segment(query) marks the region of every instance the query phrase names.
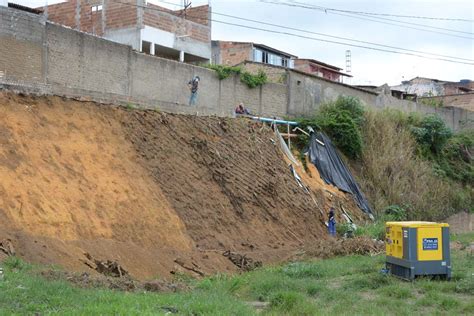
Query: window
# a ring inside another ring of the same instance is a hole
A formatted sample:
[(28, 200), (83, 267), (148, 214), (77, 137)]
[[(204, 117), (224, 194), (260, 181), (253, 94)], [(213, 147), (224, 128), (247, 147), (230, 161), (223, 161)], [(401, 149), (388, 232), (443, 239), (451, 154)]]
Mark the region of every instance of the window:
[(101, 5), (95, 5), (91, 7), (93, 13), (96, 12), (102, 11), (102, 7), (104, 6)]
[(262, 51), (258, 49), (255, 49), (254, 47), (253, 52), (253, 61), (257, 62), (261, 62), (262, 60)]
[(142, 47), (141, 51), (144, 53), (151, 54), (151, 47), (152, 43), (151, 42), (143, 41), (142, 42)]

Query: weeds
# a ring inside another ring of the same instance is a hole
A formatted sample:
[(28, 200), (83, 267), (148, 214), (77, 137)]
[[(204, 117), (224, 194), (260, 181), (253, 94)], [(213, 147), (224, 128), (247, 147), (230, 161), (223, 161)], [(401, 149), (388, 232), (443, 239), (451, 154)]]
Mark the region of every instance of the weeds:
[(282, 266), (268, 267), (239, 275), (220, 274), (201, 280), (189, 280), (193, 287), (189, 291), (173, 293), (122, 292), (99, 288), (84, 289), (75, 287), (64, 281), (46, 281), (34, 273), (35, 268), (16, 258), (9, 258), (3, 265), (5, 272), (5, 279), (0, 282), (0, 314), (117, 314), (148, 315), (165, 314), (171, 311), (181, 315), (254, 315), (258, 312), (245, 303), (258, 300), (269, 302), (268, 307), (262, 313), (273, 315), (295, 315), (346, 314), (349, 308), (351, 314), (378, 315), (403, 314), (427, 314), (439, 309), (442, 313), (457, 314), (468, 314), (474, 312), (474, 304), (465, 297), (473, 296), (472, 273), (474, 262), (465, 252), (455, 251), (452, 254), (453, 272), (457, 274), (456, 281), (449, 282), (421, 279), (410, 282), (403, 281), (393, 277), (380, 274), (379, 270), (383, 267), (385, 257), (351, 256), (322, 260), (292, 263)]

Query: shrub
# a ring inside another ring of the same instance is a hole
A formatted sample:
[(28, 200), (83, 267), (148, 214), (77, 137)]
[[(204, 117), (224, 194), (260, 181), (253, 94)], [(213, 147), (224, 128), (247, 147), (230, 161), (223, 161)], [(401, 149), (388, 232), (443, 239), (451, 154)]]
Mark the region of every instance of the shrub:
[(407, 220), (407, 214), (406, 210), (402, 207), (397, 205), (392, 205), (385, 208), (384, 212), (391, 220), (398, 221), (403, 221)]
[(203, 66), (205, 67), (216, 71), (219, 80), (227, 79), (230, 75), (235, 74), (240, 74), (241, 72), (241, 67), (235, 66), (216, 65), (214, 64), (207, 64)]
[(245, 83), (250, 88), (254, 88), (263, 85), (268, 82), (267, 81), (267, 76), (265, 72), (261, 70), (260, 69), (256, 75), (255, 75), (249, 72), (245, 71), (240, 74), (240, 78), (241, 82)]
[(430, 115), (425, 117), (421, 120), (420, 125), (412, 127), (412, 131), (417, 141), (422, 147), (422, 149), (427, 149), (432, 153), (436, 155), (440, 154), (449, 139), (452, 135), (452, 131), (448, 128), (444, 122), (439, 116), (435, 115)]
[[(347, 156), (354, 159), (359, 157), (362, 151), (363, 146), (362, 139), (361, 130), (364, 120), (364, 109), (358, 99), (353, 97), (345, 97), (341, 96), (334, 102), (323, 104), (315, 116), (311, 118), (297, 119), (301, 128), (305, 129), (308, 126), (324, 131), (332, 140), (337, 147)], [(301, 141), (307, 141), (307, 137), (303, 137)]]

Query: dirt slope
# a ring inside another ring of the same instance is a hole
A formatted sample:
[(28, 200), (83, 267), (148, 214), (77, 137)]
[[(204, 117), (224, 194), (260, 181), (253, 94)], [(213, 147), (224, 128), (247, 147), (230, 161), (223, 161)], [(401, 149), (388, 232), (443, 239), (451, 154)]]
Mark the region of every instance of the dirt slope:
[[(118, 260), (134, 277), (143, 278), (159, 275), (167, 277), (171, 270), (183, 270), (182, 266), (192, 266), (205, 273), (236, 269), (220, 252), (229, 249), (241, 251), (265, 262), (273, 262), (291, 256), (289, 251), (326, 236), (321, 216), (310, 197), (296, 184), (279, 150), (271, 141), (272, 134), (269, 129), (248, 121), (216, 118), (172, 115), (148, 111), (134, 111), (53, 97), (43, 98), (21, 96), (0, 92), (0, 239), (10, 238), (19, 255), (34, 262), (59, 264), (74, 270), (88, 270), (83, 262), (85, 251), (98, 258)], [(355, 214), (354, 205), (344, 196), (333, 195), (333, 202), (329, 201), (324, 186), (312, 185), (314, 194), (324, 209), (329, 203), (342, 202)]]

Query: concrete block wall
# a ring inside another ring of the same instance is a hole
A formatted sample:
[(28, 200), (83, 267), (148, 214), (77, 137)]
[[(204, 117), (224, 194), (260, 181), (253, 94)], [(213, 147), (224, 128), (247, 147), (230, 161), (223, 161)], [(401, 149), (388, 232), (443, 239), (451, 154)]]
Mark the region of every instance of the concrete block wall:
[(46, 24), (46, 35), (47, 55), (48, 59), (47, 80), (49, 84), (87, 90), (98, 90), (107, 93), (129, 95), (129, 81), (128, 70), (129, 56), (132, 49), (128, 46), (122, 45), (103, 39), (83, 33), (71, 30), (58, 25)]
[(4, 80), (24, 82), (24, 83), (35, 82), (44, 83), (45, 79), (44, 42), (45, 32), (44, 25), (44, 21), (37, 15), (10, 9), (6, 7), (0, 7), (0, 73)]
[[(406, 112), (437, 113), (455, 130), (466, 127), (472, 126), (474, 112), (453, 108), (434, 108), (349, 86), (291, 70), (286, 70), (286, 83), (268, 83), (261, 87), (250, 89), (235, 76), (219, 81), (215, 72), (208, 69), (144, 54), (133, 51), (131, 47), (57, 25), (45, 22), (42, 16), (0, 6), (0, 80), (0, 84), (12, 82), (26, 84), (31, 88), (38, 87), (49, 93), (105, 102), (132, 103), (177, 113), (187, 113), (209, 115), (232, 116), (236, 105), (242, 101), (254, 114), (275, 117), (310, 115), (324, 102), (335, 100), (340, 95), (355, 96), (368, 106), (376, 108), (395, 108)], [(197, 106), (188, 106), (190, 93), (187, 84), (197, 74), (201, 79), (199, 87)]]

